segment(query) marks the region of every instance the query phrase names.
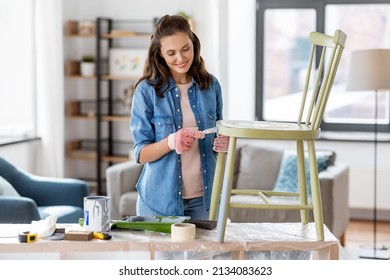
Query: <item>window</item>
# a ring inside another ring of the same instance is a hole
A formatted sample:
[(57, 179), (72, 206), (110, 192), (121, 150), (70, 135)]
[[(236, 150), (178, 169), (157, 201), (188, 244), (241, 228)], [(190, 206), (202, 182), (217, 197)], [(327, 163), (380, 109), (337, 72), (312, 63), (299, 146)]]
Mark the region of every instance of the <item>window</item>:
[[(343, 54), (321, 129), (328, 130), (359, 131), (372, 131), (375, 120), (375, 95), (371, 92), (346, 92), (345, 87), (351, 51), (359, 49), (380, 48), (390, 48), (390, 5), (389, 1), (351, 0), (316, 1), (302, 0), (257, 0), (258, 4), (257, 19), (257, 57), (256, 114), (258, 119), (265, 120), (278, 120), (291, 121), (296, 120), (297, 112), (291, 111), (290, 104), (300, 97), (302, 81), (307, 66), (309, 46), (307, 38), (310, 31), (316, 31), (332, 34), (337, 29), (342, 29), (348, 36), (346, 48)], [(378, 130), (390, 132), (389, 126), (390, 112), (390, 100), (388, 91), (380, 95), (378, 111)]]
[[(266, 23), (265, 27), (264, 50), (264, 81), (263, 94), (265, 102), (263, 105), (264, 115), (264, 119), (271, 120), (292, 120), (298, 113), (290, 105), (293, 99), (299, 98), (299, 94), (292, 94), (297, 93), (303, 90), (304, 80), (304, 71), (307, 67), (307, 62), (309, 58), (310, 46), (306, 36), (315, 28), (316, 15), (314, 9), (302, 9), (298, 10), (288, 9), (267, 9), (264, 18)], [(283, 115), (280, 110), (283, 105)]]
[(33, 38), (33, 1), (16, 0), (0, 2), (0, 31), (3, 39), (0, 45), (0, 52), (2, 55), (2, 60), (0, 64), (0, 83), (1, 87), (0, 98), (0, 143), (22, 139), (36, 136), (35, 111), (34, 79)]

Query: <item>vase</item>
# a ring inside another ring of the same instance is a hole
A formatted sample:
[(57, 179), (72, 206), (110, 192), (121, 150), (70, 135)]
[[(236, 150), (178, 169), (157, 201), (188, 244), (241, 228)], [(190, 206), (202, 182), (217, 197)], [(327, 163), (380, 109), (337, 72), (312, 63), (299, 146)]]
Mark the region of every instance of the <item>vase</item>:
[(80, 68), (80, 72), (82, 76), (94, 76), (95, 74), (95, 63), (91, 62), (81, 62)]

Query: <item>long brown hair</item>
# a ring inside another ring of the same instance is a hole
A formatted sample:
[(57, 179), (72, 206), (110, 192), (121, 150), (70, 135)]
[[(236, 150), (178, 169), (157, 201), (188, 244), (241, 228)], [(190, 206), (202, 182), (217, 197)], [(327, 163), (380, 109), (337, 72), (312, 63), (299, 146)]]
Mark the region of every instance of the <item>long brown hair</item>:
[(148, 56), (146, 60), (142, 77), (136, 82), (136, 87), (142, 80), (146, 80), (148, 83), (153, 85), (159, 97), (163, 97), (166, 90), (170, 75), (170, 70), (163, 57), (160, 55), (161, 43), (162, 38), (173, 35), (176, 33), (183, 32), (187, 34), (193, 43), (194, 49), (194, 59), (189, 71), (193, 78), (199, 85), (202, 90), (206, 89), (210, 85), (212, 78), (211, 74), (207, 72), (203, 59), (200, 55), (201, 44), (199, 38), (191, 31), (189, 23), (184, 17), (176, 15), (164, 15), (157, 23), (154, 31), (151, 37), (151, 41), (148, 52)]

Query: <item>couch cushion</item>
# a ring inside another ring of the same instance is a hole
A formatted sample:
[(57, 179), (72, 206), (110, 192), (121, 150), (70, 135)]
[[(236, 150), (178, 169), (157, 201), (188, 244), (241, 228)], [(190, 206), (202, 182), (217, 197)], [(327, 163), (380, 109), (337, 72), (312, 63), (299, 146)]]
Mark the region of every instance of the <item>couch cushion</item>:
[(239, 189), (263, 189), (272, 190), (279, 172), (279, 168), (283, 157), (283, 150), (277, 148), (260, 146), (252, 144), (250, 145), (246, 145), (241, 148), (239, 169), (235, 186)]
[(37, 208), (35, 201), (30, 198), (19, 196), (0, 196), (0, 223), (14, 223), (28, 224), (32, 222), (30, 221), (36, 220), (40, 220), (40, 215)]
[[(283, 157), (278, 176), (275, 184), (274, 191), (293, 192), (298, 192), (297, 167), (297, 159), (296, 152), (289, 151), (285, 151)], [(320, 151), (316, 153), (317, 160), (317, 164), (318, 172), (325, 170), (328, 166), (331, 160), (335, 161), (334, 160), (334, 152)], [(309, 171), (309, 167), (307, 155), (305, 155), (305, 164), (306, 180), (308, 192), (308, 196), (311, 197), (310, 176)]]
[(137, 192), (129, 192), (124, 194), (120, 197), (119, 204), (119, 213), (121, 217), (126, 216), (131, 216), (136, 215), (136, 205), (138, 194)]
[(20, 195), (7, 180), (0, 176), (0, 196), (20, 196)]
[(84, 212), (82, 208), (76, 206), (62, 205), (57, 205), (55, 206), (42, 206), (38, 207), (38, 210), (41, 217), (41, 219), (45, 219), (47, 217), (51, 215), (56, 215), (57, 217), (57, 223), (77, 223), (79, 222), (79, 218), (83, 218), (84, 214)]

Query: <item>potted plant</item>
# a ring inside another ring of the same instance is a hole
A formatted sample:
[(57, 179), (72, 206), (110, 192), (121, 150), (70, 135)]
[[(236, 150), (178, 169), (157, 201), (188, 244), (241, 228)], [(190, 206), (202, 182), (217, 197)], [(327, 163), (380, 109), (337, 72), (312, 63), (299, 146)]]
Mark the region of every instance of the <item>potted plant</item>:
[(95, 75), (95, 60), (94, 56), (90, 55), (84, 55), (81, 60), (80, 67), (80, 72), (82, 76), (91, 76)]

